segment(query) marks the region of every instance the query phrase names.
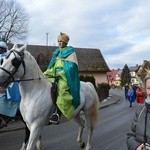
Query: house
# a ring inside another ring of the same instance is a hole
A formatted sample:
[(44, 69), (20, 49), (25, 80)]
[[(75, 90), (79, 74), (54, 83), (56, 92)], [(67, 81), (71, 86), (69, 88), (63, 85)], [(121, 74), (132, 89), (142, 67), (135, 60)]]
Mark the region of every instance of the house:
[(141, 82), (137, 74), (138, 71), (140, 67), (140, 65), (136, 64), (136, 66), (133, 66), (129, 67), (131, 78), (131, 83), (134, 84), (139, 84)]
[(79, 48), (75, 48), (75, 49), (77, 56), (79, 67), (79, 69), (80, 75), (89, 76), (93, 76), (95, 78), (96, 84), (101, 83), (103, 82), (108, 83), (107, 80), (107, 76), (106, 74), (109, 70), (109, 68), (100, 50), (98, 49), (91, 49)]
[[(137, 65), (129, 67), (131, 78), (131, 83), (135, 85), (139, 85), (137, 84), (144, 82), (142, 81), (144, 77), (147, 73), (148, 70), (150, 70), (150, 61), (148, 60), (143, 60), (143, 64), (141, 65), (135, 64)], [(121, 77), (122, 69), (112, 69), (111, 71), (107, 72), (107, 79), (109, 84), (112, 85), (112, 84), (116, 86), (120, 86), (121, 82)]]
[[(112, 71), (107, 73), (107, 78), (110, 85), (112, 85), (112, 84), (116, 86), (120, 86), (121, 82), (121, 77), (122, 69), (113, 70), (115, 69), (111, 70)], [(133, 66), (129, 67), (130, 72), (131, 76), (131, 83), (134, 84), (139, 84), (140, 82), (140, 80), (137, 74), (138, 71), (140, 67), (138, 64), (135, 66)], [(109, 74), (110, 77), (108, 77)]]
[(149, 70), (150, 72), (150, 61), (146, 60), (143, 60), (143, 64), (141, 64), (137, 72), (137, 76), (138, 76), (141, 83), (142, 83), (142, 81), (147, 73)]
[[(76, 49), (75, 47), (75, 51), (77, 56), (79, 68), (79, 71), (80, 75), (88, 76), (92, 76), (95, 78), (96, 84), (104, 82), (108, 83), (107, 82), (107, 76), (106, 74), (109, 70), (109, 68), (107, 64), (102, 55), (101, 51), (98, 49), (77, 48)], [(44, 71), (46, 70), (50, 60), (52, 56), (52, 52), (57, 48), (54, 46), (49, 46), (31, 45), (27, 45), (27, 50), (34, 56), (42, 71)], [(20, 44), (19, 46), (21, 46)]]
[(119, 70), (113, 69), (111, 71), (107, 72), (107, 76), (108, 84), (110, 85), (114, 84), (114, 82), (116, 75), (118, 71)]
[(119, 87), (121, 83), (121, 74), (122, 70), (120, 69), (113, 69), (109, 72), (107, 72), (107, 78), (109, 85), (114, 85)]
[(117, 87), (120, 87), (121, 83), (121, 77), (122, 69), (118, 69), (118, 71), (115, 78), (114, 83)]

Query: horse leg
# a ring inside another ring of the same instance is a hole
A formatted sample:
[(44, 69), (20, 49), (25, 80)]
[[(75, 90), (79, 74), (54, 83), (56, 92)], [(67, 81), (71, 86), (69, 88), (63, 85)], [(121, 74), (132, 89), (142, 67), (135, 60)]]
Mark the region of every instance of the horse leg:
[(20, 150), (26, 150), (27, 143), (29, 139), (30, 133), (30, 131), (27, 126), (24, 120), (23, 119), (22, 115), (21, 114), (19, 110), (17, 113), (17, 114), (20, 118), (23, 123), (24, 123), (25, 127), (25, 137), (24, 141)]
[(91, 148), (91, 140), (94, 127), (92, 123), (91, 124), (91, 119), (89, 115), (87, 117), (86, 115), (87, 126), (87, 130), (88, 134), (87, 143), (85, 149), (86, 150), (90, 150)]
[(91, 141), (92, 135), (94, 128), (95, 125), (98, 117), (98, 109), (96, 101), (95, 101), (92, 107), (86, 110), (85, 113), (86, 120), (87, 124), (87, 128), (88, 134), (87, 143), (85, 149), (86, 150), (90, 150), (91, 148)]
[[(19, 114), (23, 123), (24, 123), (25, 127), (25, 135), (24, 144), (23, 142), (22, 146), (20, 150), (26, 150), (27, 144), (29, 139), (30, 133), (30, 131), (27, 126), (24, 120), (23, 119), (21, 114)], [(42, 136), (40, 136), (36, 144), (37, 150), (42, 150), (41, 137)]]
[[(26, 125), (25, 123), (25, 139), (23, 144), (22, 145), (21, 149), (19, 150), (25, 150), (27, 145), (28, 139), (29, 141), (30, 131)], [(23, 120), (23, 122), (24, 122), (24, 121)]]
[(23, 119), (23, 118), (20, 111), (18, 109), (16, 116), (16, 118), (21, 119), (22, 123), (23, 122), (25, 126), (25, 137), (24, 141), (20, 150), (26, 150), (27, 143), (29, 139), (30, 133), (30, 131), (27, 126), (24, 120)]
[(42, 150), (42, 147), (41, 136), (40, 136), (36, 143), (37, 150)]
[[(27, 144), (29, 139), (30, 133), (30, 131), (26, 125), (25, 126), (25, 139), (23, 144), (22, 145), (21, 149), (19, 150), (26, 150)], [(41, 137), (41, 135), (36, 143), (37, 150), (42, 150)]]
[(40, 135), (40, 130), (41, 132), (42, 128), (35, 127), (31, 127), (30, 134), (27, 146), (26, 150), (31, 150), (35, 149), (36, 143), (39, 139)]
[(79, 125), (79, 127), (77, 139), (78, 144), (79, 142), (80, 148), (84, 148), (85, 146), (85, 144), (82, 140), (82, 136), (84, 127), (85, 121), (81, 118), (80, 113), (78, 114), (74, 117), (75, 122)]

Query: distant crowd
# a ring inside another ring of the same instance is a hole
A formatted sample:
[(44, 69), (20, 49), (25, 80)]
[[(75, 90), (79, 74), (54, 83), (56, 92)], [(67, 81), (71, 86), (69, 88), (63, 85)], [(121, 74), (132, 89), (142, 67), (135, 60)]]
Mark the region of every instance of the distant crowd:
[(132, 103), (136, 101), (138, 104), (144, 104), (144, 97), (145, 99), (144, 89), (141, 83), (138, 85), (132, 85), (130, 82), (128, 85), (127, 83), (124, 87), (125, 95), (126, 100), (128, 100), (130, 105), (128, 106), (131, 107), (132, 107)]

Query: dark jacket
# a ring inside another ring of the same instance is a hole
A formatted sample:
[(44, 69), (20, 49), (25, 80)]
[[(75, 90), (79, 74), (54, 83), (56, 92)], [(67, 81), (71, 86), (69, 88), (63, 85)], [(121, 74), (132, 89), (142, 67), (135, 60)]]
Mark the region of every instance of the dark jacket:
[[(146, 142), (144, 137), (145, 123), (145, 119), (147, 107), (146, 109), (145, 105), (142, 109), (140, 106), (137, 111), (134, 119), (131, 126), (131, 130), (127, 135), (127, 146), (129, 150), (136, 150), (137, 147), (141, 144)], [(147, 116), (146, 134), (147, 142), (148, 143), (150, 144), (150, 111), (148, 111)]]

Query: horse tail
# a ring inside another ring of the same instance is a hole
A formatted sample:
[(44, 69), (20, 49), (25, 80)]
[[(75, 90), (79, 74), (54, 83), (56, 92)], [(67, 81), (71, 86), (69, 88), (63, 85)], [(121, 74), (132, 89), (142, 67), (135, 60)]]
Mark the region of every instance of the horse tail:
[(99, 106), (99, 98), (95, 88), (92, 83), (88, 82), (87, 82), (90, 87), (91, 91), (92, 89), (93, 97), (93, 104), (91, 108), (91, 112), (90, 116), (91, 120), (90, 118), (91, 122), (90, 124), (94, 127), (96, 123), (98, 120)]

